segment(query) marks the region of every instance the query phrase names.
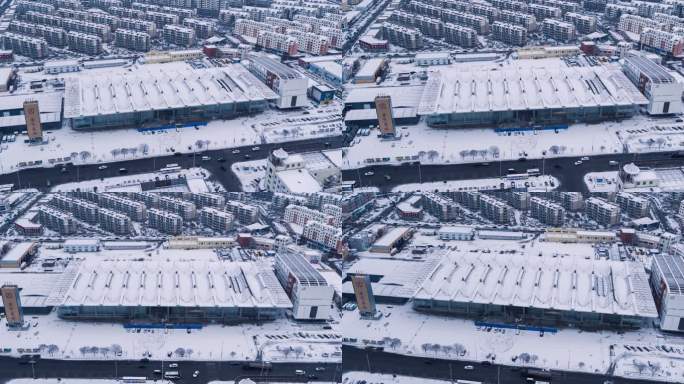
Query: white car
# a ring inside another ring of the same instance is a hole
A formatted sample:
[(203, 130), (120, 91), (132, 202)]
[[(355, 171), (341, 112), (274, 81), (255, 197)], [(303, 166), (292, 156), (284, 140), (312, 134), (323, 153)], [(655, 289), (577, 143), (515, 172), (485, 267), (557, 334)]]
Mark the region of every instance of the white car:
[(589, 157), (585, 156), (580, 159), (583, 161), (589, 161)]
[(98, 167), (98, 170), (103, 170), (108, 168), (108, 166), (106, 165), (102, 165)]
[(170, 368), (177, 368), (178, 366), (178, 364), (176, 363), (171, 363), (167, 366)]
[(579, 160), (575, 162), (574, 165), (577, 166), (582, 164), (583, 163), (582, 160)]
[(239, 154), (240, 152), (240, 150), (236, 149), (231, 152), (233, 154)]
[(468, 370), (474, 370), (474, 367), (471, 365), (467, 365), (463, 367), (465, 368), (463, 369)]
[(260, 147), (256, 146), (254, 147), (252, 147), (252, 151), (259, 151), (260, 149)]
[(197, 378), (198, 377), (200, 372), (197, 370), (196, 369), (193, 373), (192, 377), (195, 378)]
[(368, 171), (364, 173), (364, 176), (373, 176), (374, 174), (374, 172), (372, 171)]

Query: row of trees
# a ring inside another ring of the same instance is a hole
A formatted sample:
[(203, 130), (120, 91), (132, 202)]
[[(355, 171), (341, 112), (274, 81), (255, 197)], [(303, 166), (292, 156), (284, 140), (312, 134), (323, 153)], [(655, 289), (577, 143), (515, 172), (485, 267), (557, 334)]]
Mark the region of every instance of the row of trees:
[(452, 345), (444, 345), (428, 343), (421, 344), (421, 347), (425, 354), (429, 351), (435, 354), (442, 353), (448, 355), (454, 354), (461, 355), (466, 353), (466, 348), (462, 344), (456, 343)]

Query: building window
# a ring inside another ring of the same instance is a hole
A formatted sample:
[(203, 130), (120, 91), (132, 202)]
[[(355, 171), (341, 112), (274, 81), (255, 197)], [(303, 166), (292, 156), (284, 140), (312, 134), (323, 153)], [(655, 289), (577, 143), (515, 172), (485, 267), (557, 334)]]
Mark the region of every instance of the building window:
[(669, 113), (669, 110), (670, 102), (664, 102), (663, 111), (663, 113)]
[[(316, 306), (314, 306), (310, 308), (310, 311), (309, 318), (314, 319), (315, 319), (317, 315), (317, 311), (318, 307)], [(681, 327), (681, 322), (680, 325)]]

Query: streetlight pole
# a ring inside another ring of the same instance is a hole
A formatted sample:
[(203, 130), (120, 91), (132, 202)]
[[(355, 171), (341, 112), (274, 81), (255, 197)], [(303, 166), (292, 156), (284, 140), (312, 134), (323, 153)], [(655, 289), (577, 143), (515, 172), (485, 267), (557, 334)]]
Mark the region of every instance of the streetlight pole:
[(418, 171), (419, 179), (419, 183), (422, 184), (422, 179), (421, 164), (419, 160), (418, 165)]
[(367, 362), (368, 370), (369, 373), (372, 373), (369, 357), (367, 352), (366, 354), (366, 358)]

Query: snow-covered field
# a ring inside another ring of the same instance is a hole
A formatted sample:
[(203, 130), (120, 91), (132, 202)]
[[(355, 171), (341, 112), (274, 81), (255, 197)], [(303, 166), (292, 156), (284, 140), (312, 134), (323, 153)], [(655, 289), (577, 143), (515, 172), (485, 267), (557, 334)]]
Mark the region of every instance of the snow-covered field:
[[(257, 345), (255, 338), (266, 334), (291, 335), (296, 332), (319, 333), (333, 333), (333, 331), (321, 331), (320, 325), (297, 324), (285, 319), (281, 319), (260, 325), (252, 324), (244, 324), (232, 326), (214, 325), (207, 325), (200, 330), (193, 330), (189, 333), (184, 329), (159, 329), (135, 331), (125, 329), (122, 324), (66, 321), (58, 318), (54, 312), (48, 315), (34, 316), (27, 320), (36, 325), (25, 331), (8, 331), (3, 323), (0, 327), (0, 347), (13, 349), (10, 355), (17, 356), (22, 354), (24, 350), (39, 349), (41, 354), (46, 357), (63, 359), (141, 359), (145, 353), (151, 354), (150, 359), (168, 359), (167, 353), (171, 352), (174, 360), (255, 360), (261, 345)], [(264, 358), (282, 361), (339, 361), (341, 357), (332, 355), (333, 349), (329, 343), (311, 342), (306, 345), (301, 353), (292, 352), (286, 355), (274, 349), (264, 348)], [(283, 349), (287, 346), (299, 347), (308, 339), (291, 336), (291, 342), (284, 341), (278, 345)], [(339, 340), (335, 347), (340, 348)], [(121, 351), (120, 356), (115, 351)]]
[[(422, 314), (412, 310), (410, 304), (393, 306), (379, 305), (379, 310), (385, 315), (379, 320), (362, 320), (356, 312), (344, 312), (342, 327), (345, 337), (358, 339), (358, 343), (363, 346), (364, 340), (385, 341), (398, 338), (394, 348), (386, 346), (386, 350), (404, 354), (460, 360), (483, 361), (495, 356), (495, 362), (503, 364), (565, 370), (604, 373), (610, 371), (612, 361), (610, 346), (615, 345), (615, 374), (674, 382), (684, 382), (684, 354), (632, 353), (623, 353), (623, 345), (646, 346), (655, 351), (655, 345), (667, 345), (677, 347), (684, 353), (684, 338), (670, 335), (666, 338), (653, 329), (626, 332), (622, 334), (607, 331), (595, 332), (585, 332), (575, 329), (562, 329), (556, 334), (546, 333), (542, 338), (538, 332), (506, 330), (492, 330), (488, 332), (475, 326), (474, 321), (450, 317)], [(635, 365), (634, 360), (644, 363)], [(461, 357), (458, 351), (465, 351)], [(444, 329), (450, 330), (446, 335)]]
[[(141, 183), (156, 180), (154, 179), (177, 178), (179, 174), (184, 176), (187, 182), (185, 184), (171, 187), (164, 189), (164, 191), (173, 192), (184, 192), (189, 191), (197, 193), (215, 191), (217, 187), (221, 190), (222, 186), (209, 180), (211, 173), (207, 170), (197, 166), (196, 168), (184, 169), (178, 172), (166, 173), (153, 172), (140, 174), (120, 176), (67, 183), (54, 186), (51, 192), (61, 192), (72, 191), (77, 189), (84, 190), (95, 190), (96, 187), (98, 192), (122, 192), (141, 191)], [(161, 168), (165, 164), (160, 164)]]
[(349, 169), (375, 164), (392, 164), (407, 161), (416, 156), (424, 164), (462, 163), (517, 159), (521, 157), (533, 158), (568, 157), (628, 152), (640, 152), (670, 151), (684, 149), (684, 124), (676, 123), (674, 119), (652, 119), (642, 115), (622, 122), (606, 122), (598, 124), (572, 124), (568, 129), (506, 133), (498, 133), (491, 129), (436, 129), (428, 127), (423, 119), (418, 125), (403, 127), (398, 130), (402, 135), (401, 140), (384, 140), (377, 137), (376, 131), (371, 131), (370, 135), (356, 137), (348, 151), (343, 166)]
[(559, 184), (558, 180), (554, 176), (545, 175), (543, 176), (529, 177), (525, 179), (512, 181), (505, 178), (495, 178), (462, 180), (453, 180), (442, 182), (435, 182), (404, 184), (398, 186), (392, 189), (392, 192), (436, 191), (450, 191), (466, 189), (471, 190), (496, 190), (500, 189), (502, 184), (507, 188), (529, 184), (528, 191), (541, 192), (549, 192), (555, 189)]
[(348, 372), (343, 375), (342, 384), (356, 384), (360, 383), (375, 384), (419, 384), (417, 383), (426, 384), (442, 384), (451, 383), (450, 381), (446, 381), (433, 379), (418, 378), (398, 375), (395, 376), (387, 374), (383, 374), (364, 372), (358, 372)]

